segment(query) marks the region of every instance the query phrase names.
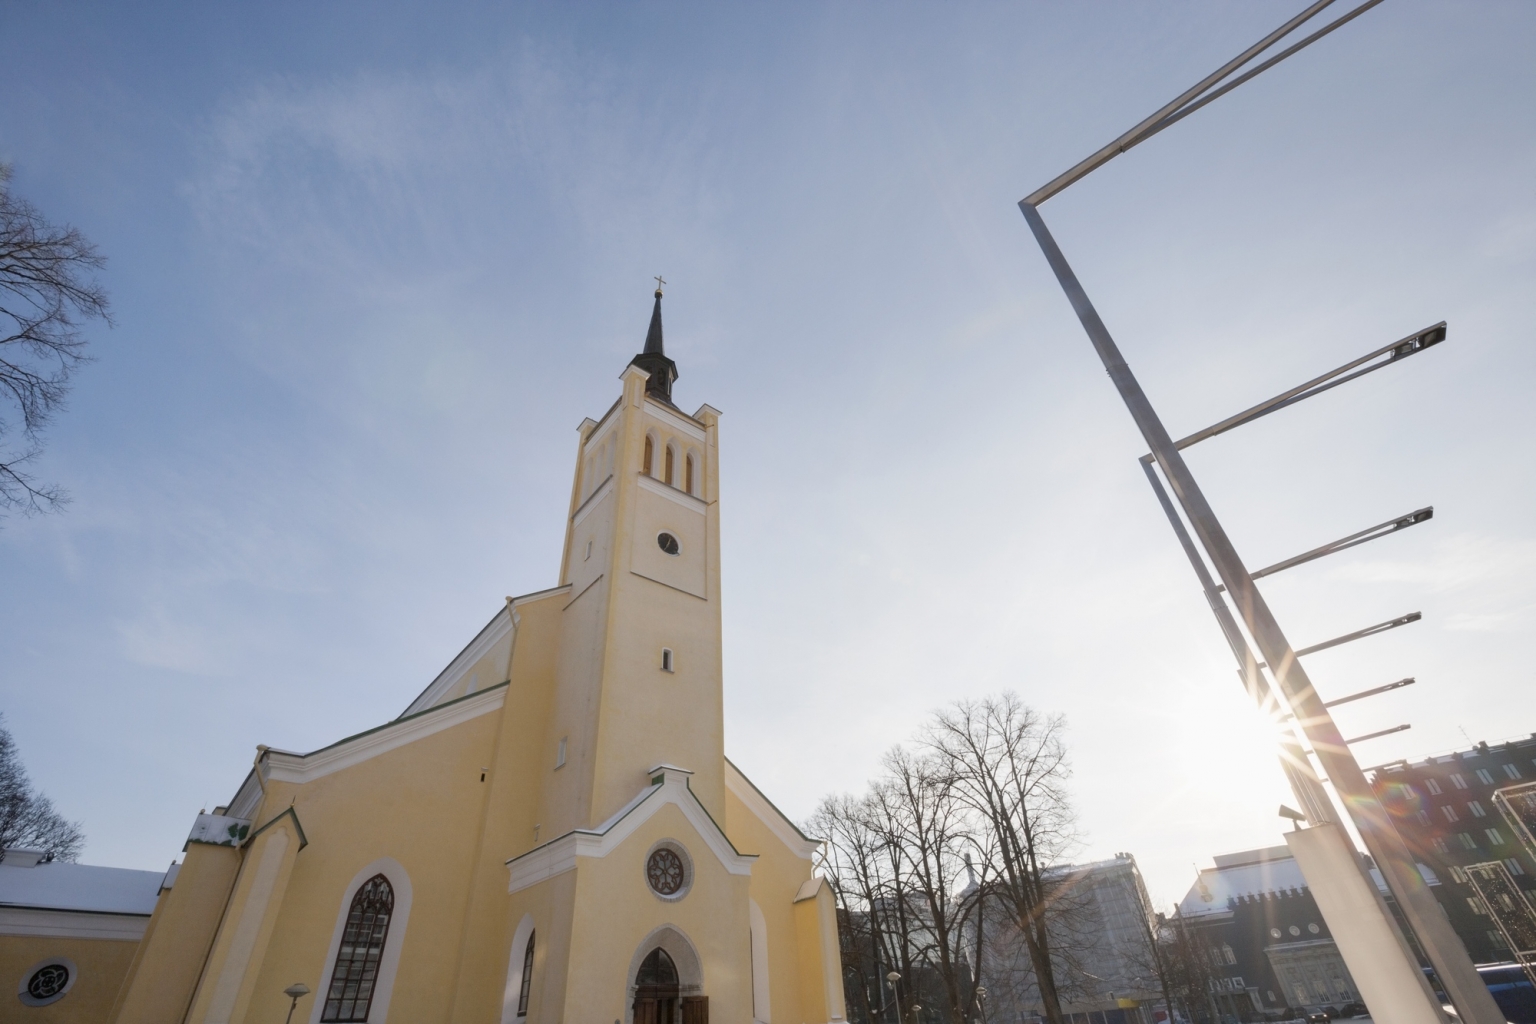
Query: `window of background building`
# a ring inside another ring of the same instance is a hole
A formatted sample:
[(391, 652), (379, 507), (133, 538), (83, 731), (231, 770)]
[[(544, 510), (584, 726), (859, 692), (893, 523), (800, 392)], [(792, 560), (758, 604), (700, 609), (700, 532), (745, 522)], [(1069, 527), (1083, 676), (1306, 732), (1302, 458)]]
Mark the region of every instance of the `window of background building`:
[(1433, 795), (1440, 795), (1442, 790), (1437, 780), (1431, 778), (1424, 780), (1429, 793)]
[(1455, 822), (1459, 820), (1458, 816), (1454, 808), (1450, 805), (1445, 805), (1440, 808), (1444, 817), (1447, 822)]
[(1478, 915), (1484, 915), (1486, 912), (1482, 903), (1477, 897), (1467, 897), (1466, 900), (1472, 912)]
[(1469, 833), (1459, 833), (1458, 837), (1465, 849), (1470, 850), (1474, 850), (1478, 848), (1475, 840)]
[(1415, 816), (1417, 821), (1422, 825), (1427, 826), (1431, 824), (1431, 821), (1427, 811), (1419, 810)]
[(1477, 769), (1475, 773), (1478, 779), (1485, 784), (1493, 784), (1493, 777), (1489, 771), (1485, 769)]
[(1494, 828), (1485, 829), (1485, 834), (1490, 842), (1495, 845), (1503, 845), (1505, 841), (1499, 829)]
[(1505, 863), (1511, 875), (1522, 875), (1526, 873), (1517, 858), (1506, 858)]
[(1511, 764), (1504, 764), (1502, 768), (1509, 779), (1517, 779), (1521, 778), (1521, 773), (1515, 765)]
[(1468, 788), (1464, 777), (1458, 773), (1453, 773), (1450, 777), (1451, 782), (1456, 789), (1464, 789)]
[(1443, 837), (1435, 836), (1431, 841), (1434, 848), (1438, 853), (1444, 855), (1449, 853), (1449, 848), (1446, 841)]
[(1467, 806), (1470, 813), (1475, 817), (1481, 818), (1486, 816), (1486, 813), (1479, 801), (1470, 801)]

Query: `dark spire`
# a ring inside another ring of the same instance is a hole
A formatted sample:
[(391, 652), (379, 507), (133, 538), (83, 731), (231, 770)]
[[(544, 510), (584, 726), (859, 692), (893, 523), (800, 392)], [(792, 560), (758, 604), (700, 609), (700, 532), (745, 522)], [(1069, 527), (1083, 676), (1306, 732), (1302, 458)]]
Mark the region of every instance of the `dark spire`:
[(647, 392), (671, 404), (670, 388), (679, 375), (675, 363), (665, 355), (661, 314), (662, 285), (664, 281), (658, 276), (658, 286), (655, 292), (655, 302), (642, 353), (638, 354), (631, 360), (631, 364), (644, 370), (650, 375), (646, 387)]

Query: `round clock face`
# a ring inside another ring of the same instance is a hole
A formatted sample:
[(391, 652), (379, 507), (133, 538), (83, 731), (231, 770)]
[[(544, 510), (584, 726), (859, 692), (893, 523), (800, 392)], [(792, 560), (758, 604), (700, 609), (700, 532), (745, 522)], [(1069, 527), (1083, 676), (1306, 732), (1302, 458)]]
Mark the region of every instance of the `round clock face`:
[(679, 554), (680, 548), (680, 544), (675, 536), (666, 532), (658, 534), (657, 540), (658, 546), (666, 553), (674, 556)]
[(647, 880), (651, 888), (662, 896), (673, 896), (681, 889), (684, 878), (684, 867), (681, 859), (675, 851), (663, 847), (654, 851), (648, 859), (646, 867)]

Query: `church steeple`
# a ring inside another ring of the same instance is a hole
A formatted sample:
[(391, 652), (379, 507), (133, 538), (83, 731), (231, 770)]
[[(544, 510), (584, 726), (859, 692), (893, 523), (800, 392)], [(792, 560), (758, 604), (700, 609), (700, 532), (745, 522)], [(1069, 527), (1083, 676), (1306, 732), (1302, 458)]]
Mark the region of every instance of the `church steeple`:
[(666, 282), (660, 277), (656, 277), (658, 284), (655, 294), (655, 302), (642, 353), (633, 358), (630, 365), (636, 366), (647, 372), (649, 376), (646, 386), (646, 392), (671, 404), (670, 387), (678, 376), (676, 364), (664, 354), (663, 332), (661, 314), (662, 285)]

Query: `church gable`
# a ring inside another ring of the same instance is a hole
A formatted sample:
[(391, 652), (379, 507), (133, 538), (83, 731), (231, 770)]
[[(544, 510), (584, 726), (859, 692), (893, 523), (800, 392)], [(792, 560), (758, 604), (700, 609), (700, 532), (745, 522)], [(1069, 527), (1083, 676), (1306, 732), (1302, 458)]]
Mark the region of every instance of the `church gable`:
[(725, 783), (727, 791), (744, 805), (747, 810), (777, 839), (797, 857), (811, 861), (822, 843), (804, 835), (795, 823), (785, 815), (727, 758), (725, 762)]
[(597, 828), (589, 830), (574, 830), (527, 853), (506, 862), (509, 869), (508, 893), (514, 893), (574, 869), (579, 857), (604, 858), (618, 848), (657, 813), (667, 806), (676, 806), (723, 868), (732, 875), (750, 875), (756, 855), (740, 853), (688, 786), (689, 771), (661, 764), (652, 770), (652, 784)]

